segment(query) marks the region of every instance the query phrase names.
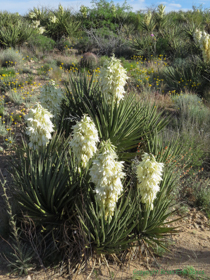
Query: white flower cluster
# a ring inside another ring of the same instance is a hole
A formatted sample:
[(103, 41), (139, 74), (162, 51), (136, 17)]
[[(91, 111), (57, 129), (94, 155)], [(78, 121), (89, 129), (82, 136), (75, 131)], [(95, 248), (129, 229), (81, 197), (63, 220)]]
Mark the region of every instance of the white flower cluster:
[(52, 123), (50, 119), (51, 117), (52, 119), (53, 115), (45, 109), (38, 103), (37, 103), (34, 109), (31, 109), (28, 114), (28, 115), (25, 116), (26, 122), (28, 127), (26, 129), (26, 134), (29, 135), (30, 139), (29, 147), (32, 148), (36, 149), (42, 146), (46, 146), (51, 138), (51, 134), (54, 130), (53, 129), (54, 125)]
[(111, 10), (114, 15), (115, 15), (115, 14), (117, 10), (115, 5), (113, 3), (111, 6)]
[(91, 118), (86, 115), (84, 115), (81, 120), (76, 123), (77, 124), (73, 126), (73, 138), (69, 143), (73, 150), (74, 154), (77, 158), (78, 164), (82, 163), (82, 167), (86, 167), (88, 162), (93, 156), (96, 153), (97, 149), (96, 143), (99, 142), (98, 132), (93, 121), (92, 122)]
[(165, 8), (167, 7), (162, 4), (161, 3), (158, 7), (158, 14), (159, 18), (163, 19), (165, 15)]
[(59, 6), (59, 11), (63, 16), (64, 12), (64, 9), (62, 5), (60, 3)]
[(81, 5), (80, 9), (80, 13), (81, 12), (83, 17), (86, 18), (87, 18), (87, 7), (86, 7), (83, 5)]
[(34, 20), (32, 23), (32, 27), (34, 28), (38, 28), (40, 24), (40, 21), (38, 20)]
[(37, 19), (36, 18), (41, 16), (42, 15), (42, 11), (39, 9), (34, 8), (34, 11), (29, 13), (29, 18), (33, 19)]
[(38, 29), (39, 34), (43, 34), (45, 32), (45, 28), (43, 27), (39, 27), (40, 23), (40, 21), (38, 20), (33, 20), (32, 23), (33, 24), (28, 26), (31, 27), (35, 29)]
[(54, 15), (53, 15), (49, 17), (49, 21), (52, 23), (56, 23), (58, 20), (56, 16)]
[(193, 37), (196, 43), (197, 44), (199, 45), (202, 51), (203, 58), (206, 63), (210, 62), (210, 35), (204, 31), (200, 31), (196, 29), (196, 30), (193, 35)]
[(64, 94), (61, 88), (56, 87), (55, 85), (55, 81), (53, 80), (52, 79), (49, 83), (49, 84), (43, 86), (40, 93), (40, 101), (42, 105), (43, 106), (48, 110), (56, 117), (56, 115), (60, 112), (61, 108), (60, 106), (61, 106), (62, 99), (64, 98)]
[(147, 208), (153, 209), (153, 203), (156, 197), (157, 192), (161, 189), (159, 189), (159, 184), (162, 179), (162, 175), (163, 169), (164, 164), (156, 162), (155, 157), (151, 154), (144, 153), (142, 162), (138, 165), (136, 170), (138, 182), (138, 187), (140, 191), (142, 202), (143, 203), (145, 203)]
[(145, 15), (143, 20), (146, 25), (148, 26), (150, 23), (152, 18), (152, 14), (150, 10), (145, 14)]
[(104, 93), (106, 97), (108, 103), (110, 103), (113, 98), (115, 102), (119, 102), (122, 98), (123, 99), (125, 91), (124, 92), (124, 87), (126, 83), (126, 79), (128, 79), (128, 76), (126, 75), (126, 71), (122, 66), (120, 63), (120, 60), (116, 59), (113, 54), (113, 56), (110, 60), (106, 60), (103, 66), (100, 70), (100, 83), (102, 90)]
[(45, 32), (45, 28), (44, 27), (40, 27), (38, 28), (39, 34), (43, 34)]
[(34, 19), (37, 17), (36, 14), (37, 13), (31, 12), (29, 14), (29, 18)]
[(113, 147), (110, 142), (102, 143), (102, 153), (98, 154), (96, 159), (93, 160), (93, 164), (90, 170), (91, 181), (95, 184), (95, 188), (96, 198), (100, 206), (105, 208), (105, 218), (107, 219), (109, 215), (113, 216), (116, 204), (118, 200), (119, 196), (123, 190), (123, 186), (121, 180), (125, 175), (122, 171), (124, 162), (120, 162), (116, 161), (117, 156), (115, 152)]

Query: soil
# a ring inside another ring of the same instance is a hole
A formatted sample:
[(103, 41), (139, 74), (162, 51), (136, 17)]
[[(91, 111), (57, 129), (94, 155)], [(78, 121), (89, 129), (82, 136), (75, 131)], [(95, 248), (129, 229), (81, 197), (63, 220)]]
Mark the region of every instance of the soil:
[[(196, 274), (192, 275), (190, 279), (210, 279), (210, 226), (209, 221), (203, 213), (194, 208), (191, 208), (183, 219), (173, 224), (180, 227), (180, 233), (170, 238), (173, 243), (169, 248), (171, 253), (164, 253), (162, 257), (156, 255), (155, 260), (150, 257), (144, 257), (131, 260), (129, 264), (120, 269), (118, 265), (109, 265), (111, 273), (110, 275), (107, 266), (103, 265), (101, 267), (101, 271), (99, 270), (97, 264), (91, 276), (91, 269), (84, 271), (76, 277), (80, 280), (85, 279), (89, 276), (89, 279), (149, 279), (162, 279), (167, 280), (186, 279), (180, 273), (188, 266), (192, 266), (196, 269)], [(22, 277), (8, 275), (9, 271), (0, 258), (0, 279), (8, 280), (12, 278), (17, 279), (25, 279), (29, 280), (36, 279), (72, 279), (69, 275), (67, 278), (59, 276), (59, 273), (55, 274), (54, 270), (46, 271), (31, 271), (30, 275)], [(10, 183), (11, 179), (7, 170), (10, 166), (9, 156), (11, 155), (11, 151), (5, 149), (3, 153), (0, 153), (0, 169), (4, 178), (6, 178), (8, 183)], [(0, 223), (2, 223), (1, 215), (5, 210), (5, 206), (2, 195), (3, 193), (0, 187)], [(14, 108), (20, 112), (22, 104), (18, 107), (10, 101), (7, 107), (9, 112)], [(2, 252), (5, 247), (5, 243), (1, 239), (0, 244), (0, 252)], [(41, 77), (36, 76), (35, 81), (42, 84), (44, 83)], [(17, 137), (21, 137), (21, 132), (17, 129), (15, 132)], [(3, 140), (0, 136), (0, 146), (3, 146)], [(36, 66), (33, 64), (34, 74), (36, 71)], [(74, 274), (73, 279), (76, 278)]]
[[(97, 264), (89, 279), (114, 279), (118, 280), (135, 279), (148, 279), (146, 280), (157, 279), (170, 280), (187, 279), (181, 274), (187, 266), (193, 266), (196, 274), (192, 274), (193, 278), (190, 279), (210, 279), (210, 229), (209, 222), (205, 215), (201, 212), (196, 210), (195, 208), (192, 208), (187, 214), (185, 218), (178, 222), (171, 224), (174, 226), (179, 226), (180, 230), (179, 234), (172, 236), (173, 245), (168, 248), (171, 251), (168, 253), (164, 253), (162, 257), (155, 255), (155, 258), (147, 257), (143, 257), (140, 261), (139, 258), (132, 260), (126, 265), (124, 265), (121, 269), (116, 265), (109, 265), (112, 277), (110, 275), (107, 266), (102, 265), (100, 273)], [(31, 272), (29, 276), (21, 277), (13, 276), (14, 279), (36, 280), (41, 279), (55, 279), (59, 280), (64, 279), (73, 279), (68, 277), (70, 276), (62, 277), (52, 270), (47, 272), (41, 271)], [(0, 260), (0, 279), (7, 280), (12, 279), (7, 275), (8, 271), (1, 264), (1, 258)], [(76, 276), (76, 279), (80, 280), (87, 279), (92, 269), (87, 269), (86, 271)], [(0, 242), (0, 250), (4, 243)], [(177, 216), (172, 218), (177, 218)], [(76, 275), (72, 278), (74, 279)]]

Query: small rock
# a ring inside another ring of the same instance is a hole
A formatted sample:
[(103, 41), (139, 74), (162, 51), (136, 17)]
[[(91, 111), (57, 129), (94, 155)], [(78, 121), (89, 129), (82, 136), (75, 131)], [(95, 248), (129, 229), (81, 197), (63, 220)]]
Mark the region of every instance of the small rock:
[(205, 222), (209, 221), (208, 220), (207, 217), (203, 215), (202, 217), (201, 215), (201, 219)]
[(205, 228), (202, 224), (200, 227), (202, 231), (205, 231)]
[(193, 226), (197, 229), (200, 227), (195, 223), (193, 223)]

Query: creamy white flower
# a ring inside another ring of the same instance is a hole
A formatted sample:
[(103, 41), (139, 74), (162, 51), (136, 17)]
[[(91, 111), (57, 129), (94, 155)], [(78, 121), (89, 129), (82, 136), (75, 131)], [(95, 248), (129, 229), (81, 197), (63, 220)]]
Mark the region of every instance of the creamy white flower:
[(144, 23), (148, 26), (149, 25), (152, 18), (152, 14), (150, 10), (145, 14), (144, 19)]
[(86, 115), (84, 115), (81, 120), (76, 123), (77, 124), (73, 126), (73, 137), (71, 141), (70, 142), (70, 146), (71, 146), (79, 164), (81, 163), (83, 167), (86, 167), (88, 162), (93, 156), (96, 153), (97, 149), (97, 145), (96, 147), (97, 142), (99, 142), (98, 132), (94, 123), (91, 119), (91, 118)]
[(43, 107), (47, 109), (56, 117), (59, 112), (60, 112), (61, 108), (60, 106), (61, 106), (62, 99), (64, 98), (64, 94), (62, 89), (57, 87), (56, 88), (55, 81), (50, 79), (49, 84), (43, 86), (40, 93), (40, 101)]
[(200, 49), (201, 49), (203, 58), (206, 63), (210, 62), (210, 35), (204, 31), (200, 32), (197, 28), (193, 35), (193, 39), (194, 38), (196, 44), (199, 45)]
[(102, 148), (101, 153), (97, 155), (97, 158), (93, 162), (90, 172), (91, 180), (95, 185), (96, 200), (97, 200), (99, 205), (105, 209), (105, 218), (107, 219), (109, 215), (113, 216), (116, 204), (118, 200), (119, 196), (123, 190), (123, 186), (121, 180), (125, 175), (122, 171), (124, 162), (119, 162), (116, 160), (117, 156), (114, 150), (114, 145), (113, 147), (109, 141), (107, 142), (102, 142)]
[(45, 28), (43, 27), (39, 27), (38, 32), (39, 30), (39, 34), (43, 34), (45, 32)]
[(52, 119), (53, 115), (45, 109), (38, 103), (35, 106), (35, 108), (30, 110), (28, 114), (28, 115), (25, 116), (27, 126), (26, 130), (26, 134), (29, 135), (30, 139), (29, 147), (36, 149), (42, 146), (46, 146), (51, 138), (51, 134), (54, 130), (53, 129), (54, 125), (52, 123), (50, 119), (51, 117)]
[(138, 183), (137, 186), (139, 188), (141, 196), (142, 203), (145, 203), (147, 208), (153, 209), (153, 202), (156, 197), (157, 192), (160, 190), (159, 187), (160, 182), (162, 179), (162, 174), (164, 165), (165, 164), (156, 162), (155, 157), (151, 154), (144, 153), (142, 160), (143, 161), (138, 164), (136, 171)]
[(35, 21), (35, 19), (32, 23), (32, 27), (34, 28), (38, 28), (39, 24), (40, 26), (40, 21), (38, 20)]
[(118, 102), (122, 99), (124, 98), (124, 94), (125, 92), (124, 87), (128, 78), (126, 74), (126, 70), (124, 69), (120, 63), (120, 60), (116, 59), (113, 54), (113, 57), (109, 60), (105, 61), (104, 65), (103, 66), (100, 70), (100, 83), (102, 90), (105, 95), (108, 102), (110, 104), (113, 98), (116, 103), (116, 101)]
[(60, 3), (59, 6), (59, 11), (62, 15), (64, 13), (64, 9), (62, 5)]
[(33, 19), (36, 18), (36, 13), (32, 12), (29, 13), (29, 18)]
[(87, 19), (87, 6), (86, 8), (83, 4), (82, 6), (81, 4), (80, 11), (85, 19), (86, 17)]
[(49, 18), (50, 22), (55, 23), (58, 21), (57, 17), (54, 15)]

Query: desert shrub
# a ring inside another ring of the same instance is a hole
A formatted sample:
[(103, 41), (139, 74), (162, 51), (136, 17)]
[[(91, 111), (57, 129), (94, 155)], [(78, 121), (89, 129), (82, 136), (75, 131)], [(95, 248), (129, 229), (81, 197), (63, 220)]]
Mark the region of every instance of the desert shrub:
[(194, 94), (183, 94), (179, 95), (171, 96), (174, 103), (175, 107), (179, 112), (180, 117), (184, 122), (184, 120), (189, 123), (189, 126), (195, 124), (201, 129), (205, 129), (205, 131), (208, 129), (210, 120), (210, 112), (208, 107), (207, 107), (203, 104), (203, 100), (198, 96)]
[(75, 57), (71, 57), (73, 56), (69, 57), (57, 56), (55, 60), (57, 65), (58, 66), (69, 70), (74, 67), (77, 68), (75, 67), (79, 67), (78, 59)]
[(103, 66), (104, 62), (110, 57), (103, 55), (105, 56), (100, 56), (99, 59), (99, 66)]
[(28, 26), (28, 22), (24, 19), (18, 15), (15, 14), (1, 13), (0, 20), (0, 27), (1, 25), (0, 32), (0, 47), (6, 48), (11, 47), (15, 48), (21, 45), (29, 39), (34, 32), (33, 28)]
[(161, 37), (157, 39), (156, 48), (156, 54), (158, 55), (162, 54), (165, 55), (169, 54), (171, 50), (169, 42), (169, 39), (167, 38), (161, 38)]
[(23, 59), (22, 55), (19, 51), (12, 48), (7, 48), (9, 49), (3, 50), (0, 53), (0, 62), (2, 67), (16, 66), (16, 65), (20, 67), (22, 63), (22, 59)]
[(14, 76), (15, 74), (15, 70), (13, 69), (0, 69), (0, 76), (4, 77), (5, 76)]
[(122, 37), (120, 33), (115, 33), (107, 28), (101, 28), (97, 29), (94, 29), (86, 30), (86, 34), (88, 35), (90, 42), (94, 42), (93, 43), (96, 47), (101, 55), (108, 55), (108, 56), (115, 52), (116, 48), (121, 48), (124, 44), (125, 46), (125, 41)]
[(48, 20), (45, 26), (47, 35), (56, 41), (59, 41), (63, 36), (66, 37), (70, 36), (71, 37), (75, 36), (75, 35), (78, 30), (80, 26), (80, 22), (76, 20), (75, 16), (72, 13), (70, 9), (65, 9), (65, 11), (61, 5), (59, 5), (59, 8), (55, 11), (51, 11), (49, 14)]
[(0, 81), (0, 89), (3, 93), (13, 88), (16, 88), (20, 86), (24, 86), (24, 84), (25, 80), (23, 78), (19, 78), (17, 81), (16, 76), (12, 76), (8, 75), (6, 76), (1, 78)]
[(55, 45), (56, 44), (54, 40), (45, 36), (40, 34), (36, 34), (36, 35), (32, 37), (27, 41), (28, 45), (29, 48), (34, 49), (34, 46), (38, 48), (38, 49), (43, 52), (47, 52), (52, 51)]
[(206, 212), (209, 218), (210, 214), (210, 195), (209, 180), (204, 177), (198, 180), (197, 178), (196, 183), (193, 184), (193, 194), (195, 197), (195, 205)]
[(201, 74), (202, 73), (202, 69), (198, 63), (193, 63), (193, 61), (185, 60), (184, 63), (179, 63), (176, 67), (170, 66), (165, 69), (162, 74), (167, 86), (167, 90), (174, 90), (179, 93), (182, 91), (188, 90), (190, 91), (192, 90), (201, 95), (203, 95), (203, 87), (205, 83), (205, 81)]
[(137, 55), (138, 55), (142, 56), (146, 58), (149, 58), (152, 57), (150, 56), (155, 54), (155, 47), (156, 43), (154, 39), (151, 35), (152, 34), (147, 35), (141, 34), (141, 36), (139, 36), (139, 34), (135, 36), (132, 42), (132, 46), (133, 52)]
[(78, 38), (76, 43), (75, 44), (75, 48), (77, 48), (79, 53), (92, 52), (93, 49), (96, 48), (96, 45), (94, 41), (85, 33), (84, 35), (83, 33), (83, 36)]
[(129, 12), (131, 7), (125, 2), (124, 2), (122, 6), (118, 4), (115, 6), (113, 2), (108, 2), (105, 0), (101, 0), (97, 1), (97, 0), (93, 2), (95, 6), (91, 9), (85, 6), (86, 10), (86, 16), (82, 16), (84, 15), (82, 13), (78, 14), (80, 20), (81, 20), (83, 28), (88, 30), (93, 29), (107, 28), (112, 31), (116, 32), (122, 24), (126, 22), (126, 13)]

